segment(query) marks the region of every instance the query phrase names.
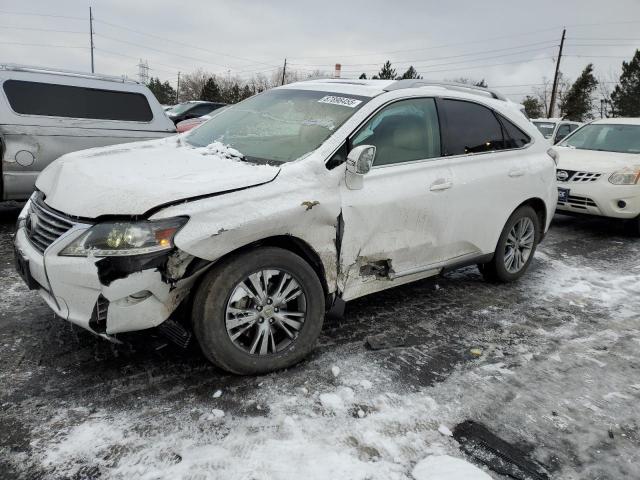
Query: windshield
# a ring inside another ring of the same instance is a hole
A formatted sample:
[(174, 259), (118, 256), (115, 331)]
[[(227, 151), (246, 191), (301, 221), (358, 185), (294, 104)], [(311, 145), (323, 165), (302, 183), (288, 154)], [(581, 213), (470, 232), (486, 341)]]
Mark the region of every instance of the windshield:
[(197, 104), (191, 103), (182, 103), (173, 107), (167, 111), (167, 113), (176, 114), (174, 115), (179, 115), (185, 112)]
[(605, 151), (636, 154), (640, 153), (640, 125), (608, 124), (591, 124), (585, 126), (578, 130), (564, 141), (560, 143), (560, 146), (572, 147), (578, 149)]
[(546, 138), (551, 138), (552, 135), (555, 128), (555, 123), (545, 122), (533, 122), (534, 124), (543, 135)]
[(366, 97), (307, 90), (281, 89), (268, 91), (250, 98), (221, 112), (188, 135), (185, 142), (197, 147), (203, 147), (217, 141), (236, 149), (244, 155), (246, 159), (260, 163), (282, 163), (292, 161), (318, 148), (328, 137), (370, 99)]

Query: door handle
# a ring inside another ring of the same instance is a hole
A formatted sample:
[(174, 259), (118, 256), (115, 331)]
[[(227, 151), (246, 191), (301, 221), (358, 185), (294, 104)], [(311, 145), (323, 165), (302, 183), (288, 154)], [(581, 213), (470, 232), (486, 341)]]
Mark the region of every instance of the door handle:
[(436, 180), (431, 184), (430, 189), (432, 191), (440, 191), (448, 189), (452, 187), (453, 183), (451, 180), (442, 178)]
[(509, 177), (513, 177), (512, 178), (516, 177), (520, 177), (524, 175), (525, 173), (525, 171), (521, 169), (514, 169), (509, 172)]

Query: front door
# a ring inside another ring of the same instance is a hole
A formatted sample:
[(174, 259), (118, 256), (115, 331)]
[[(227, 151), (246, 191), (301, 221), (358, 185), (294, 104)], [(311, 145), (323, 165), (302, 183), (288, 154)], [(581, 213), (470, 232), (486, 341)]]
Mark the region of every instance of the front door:
[(453, 226), (449, 220), (452, 210), (450, 194), (453, 185), (452, 172), (441, 153), (440, 130), (435, 101), (429, 98), (412, 98), (392, 103), (373, 116), (354, 136), (351, 143), (353, 147), (360, 145), (375, 145), (376, 151), (373, 167), (365, 177), (362, 189), (352, 190), (341, 184), (342, 217), (343, 223), (340, 250), (340, 286), (345, 301), (386, 288), (392, 284), (406, 283), (438, 270), (438, 265), (449, 258), (448, 244)]

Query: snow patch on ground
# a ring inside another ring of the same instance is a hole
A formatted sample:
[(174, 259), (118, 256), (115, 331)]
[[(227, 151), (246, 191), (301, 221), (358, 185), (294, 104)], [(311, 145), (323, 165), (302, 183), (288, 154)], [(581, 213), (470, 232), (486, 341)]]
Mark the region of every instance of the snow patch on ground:
[(491, 476), (473, 465), (461, 459), (445, 455), (435, 455), (426, 458), (418, 463), (414, 468), (412, 473), (414, 480), (492, 480)]

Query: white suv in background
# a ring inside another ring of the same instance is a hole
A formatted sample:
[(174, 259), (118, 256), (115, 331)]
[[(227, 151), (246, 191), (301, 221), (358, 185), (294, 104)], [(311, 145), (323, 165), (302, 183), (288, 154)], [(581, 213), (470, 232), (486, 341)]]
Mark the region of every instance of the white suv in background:
[(540, 119), (531, 119), (533, 123), (543, 135), (552, 144), (558, 143), (582, 125), (581, 123), (557, 118), (542, 118)]
[(355, 298), (470, 264), (478, 264), (486, 279), (505, 282), (520, 278), (531, 262), (537, 245), (547, 231), (556, 206), (555, 166), (541, 133), (509, 102), (495, 92), (473, 87), (430, 83), (422, 80), (384, 81), (317, 80), (292, 84), (267, 91), (230, 107), (190, 133), (168, 139), (89, 150), (63, 156), (44, 171), (37, 181), (37, 190), (21, 214), (15, 239), (17, 268), (29, 286), (37, 290), (56, 314), (108, 339), (117, 339), (125, 332), (155, 327), (181, 342), (193, 331), (204, 353), (215, 365), (239, 374), (262, 373), (292, 365), (310, 353), (321, 330), (325, 312)]
[(596, 215), (629, 220), (635, 233), (640, 236), (640, 118), (611, 118), (595, 121), (582, 127), (554, 148), (558, 156), (557, 178), (559, 189), (558, 211), (563, 212)]

